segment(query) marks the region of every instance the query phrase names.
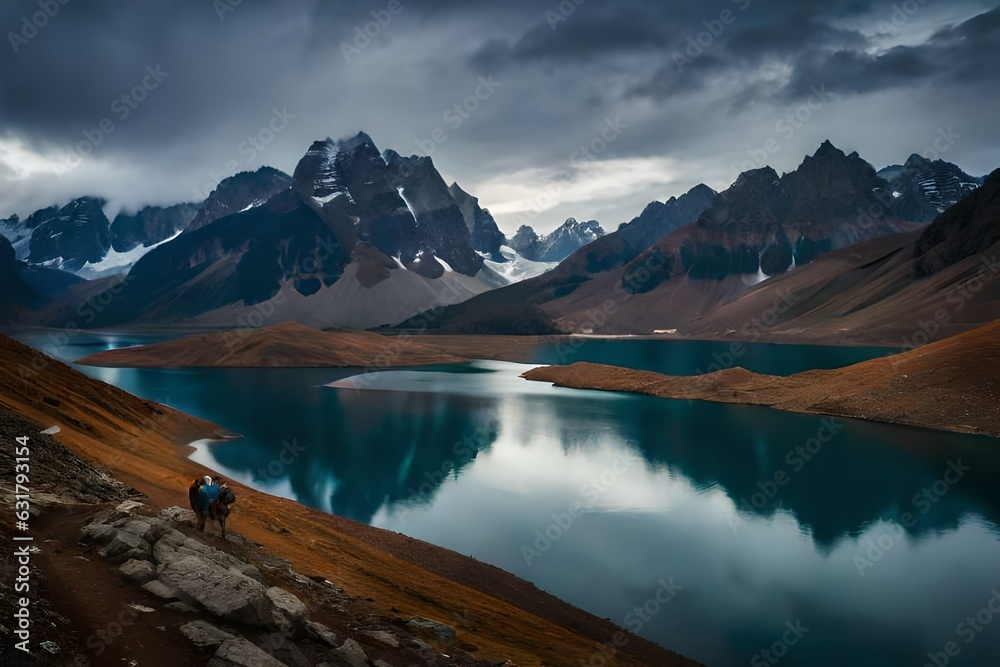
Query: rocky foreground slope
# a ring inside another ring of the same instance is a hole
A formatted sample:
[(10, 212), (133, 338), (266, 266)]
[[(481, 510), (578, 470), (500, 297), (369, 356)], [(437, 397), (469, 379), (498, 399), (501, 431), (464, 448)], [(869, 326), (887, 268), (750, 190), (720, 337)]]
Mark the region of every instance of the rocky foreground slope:
[[(441, 548), (324, 513), (232, 483), (238, 499), (229, 523), (231, 540), (192, 532), (182, 512), (161, 510), (186, 503), (189, 480), (210, 471), (185, 458), (187, 441), (228, 436), (223, 429), (89, 378), (9, 338), (0, 336), (0, 415), (13, 414), (11, 422), (0, 419), (0, 438), (5, 443), (25, 434), (43, 444), (33, 485), (62, 500), (44, 507), (29, 524), (40, 550), (32, 559), (39, 583), (39, 617), (52, 625), (52, 639), (39, 629), (36, 639), (54, 644), (35, 647), (37, 664), (66, 664), (66, 654), (83, 651), (84, 664), (120, 664), (141, 656), (143, 665), (341, 665), (371, 665), (375, 659), (392, 666), (450, 664), (578, 664), (599, 656), (612, 665), (684, 665), (693, 663), (575, 608), (498, 569)], [(64, 447), (95, 472), (82, 474), (82, 489), (63, 489), (77, 473), (61, 472), (49, 480), (41, 459), (59, 464), (71, 460)], [(115, 509), (132, 489), (143, 495), (140, 506)], [(202, 569), (216, 595), (210, 595), (191, 581)], [(0, 532), (10, 538), (13, 516), (5, 512), (0, 518)], [(627, 639), (617, 652), (604, 646), (617, 636)], [(11, 476), (10, 460), (0, 457), (1, 475)], [(54, 426), (61, 428), (55, 440), (39, 433)], [(4, 647), (10, 646), (10, 627), (2, 621)], [(289, 620), (301, 611), (291, 594), (308, 610), (300, 620)], [(10, 592), (1, 591), (3, 604), (11, 605)], [(291, 636), (291, 645), (268, 639)], [(218, 606), (217, 599), (231, 600), (234, 605)], [(266, 662), (257, 649), (279, 662)]]
[(871, 360), (836, 370), (815, 370), (784, 377), (761, 375), (736, 367), (698, 376), (682, 377), (588, 363), (537, 368), (523, 374), (526, 379), (553, 383), (564, 387), (628, 392), (670, 398), (761, 405), (789, 411), (850, 417), (890, 423), (917, 425), (947, 430), (1000, 436), (1000, 325), (1000, 321), (902, 354)]

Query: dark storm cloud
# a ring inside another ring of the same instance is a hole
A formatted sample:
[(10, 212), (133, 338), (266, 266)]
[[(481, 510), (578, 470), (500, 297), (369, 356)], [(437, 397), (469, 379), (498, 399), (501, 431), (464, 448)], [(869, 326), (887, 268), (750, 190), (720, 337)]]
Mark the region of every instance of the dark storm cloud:
[(639, 51), (664, 46), (668, 41), (663, 31), (643, 22), (615, 16), (599, 17), (581, 16), (573, 21), (568, 20), (564, 28), (557, 23), (555, 31), (548, 23), (533, 28), (510, 44), (503, 40), (492, 40), (470, 58), (474, 68), (498, 68), (514, 62), (527, 62), (543, 60), (589, 62), (610, 54)]
[(704, 53), (693, 59), (680, 52), (674, 52), (680, 54), (679, 58), (661, 67), (653, 76), (630, 87), (628, 94), (638, 96), (648, 96), (659, 100), (700, 90), (712, 83), (712, 77), (729, 70), (730, 63), (717, 55), (710, 53)]
[[(0, 216), (92, 192), (129, 206), (193, 199), (230, 172), (269, 164), (290, 172), (313, 139), (367, 131), (382, 148), (430, 153), (446, 177), (491, 193), (486, 205), (514, 211), (508, 192), (540, 187), (554, 174), (578, 177), (573, 198), (543, 213), (536, 224), (550, 229), (564, 217), (598, 217), (611, 228), (640, 211), (649, 200), (677, 194), (701, 181), (725, 188), (733, 161), (774, 133), (774, 123), (821, 85), (836, 98), (783, 145), (775, 167), (788, 169), (828, 137), (877, 163), (899, 162), (945, 122), (961, 126), (968, 143), (956, 145), (949, 158), (976, 172), (1000, 165), (988, 110), (998, 106), (1000, 12), (993, 1), (959, 0), (949, 3), (909, 0), (917, 10), (893, 21), (902, 1), (832, 0), (811, 7), (795, 0), (617, 0), (480, 0), (372, 0), (212, 1), (16, 0), (0, 7)], [(571, 158), (616, 119), (628, 127), (583, 170)], [(77, 168), (56, 178), (47, 168), (88, 136), (101, 138)], [(502, 83), (455, 127), (447, 113), (465, 104), (483, 76)], [(638, 169), (649, 185), (591, 189), (602, 194), (586, 200), (584, 183), (615, 182)], [(260, 135), (277, 112), (289, 118), (280, 132)], [(884, 119), (904, 108), (907, 116), (887, 133)], [(248, 149), (248, 138), (267, 137), (267, 144)], [(150, 68), (165, 74), (150, 88)], [(113, 132), (98, 132), (104, 118), (113, 122)], [(437, 129), (444, 131), (444, 141), (429, 141)], [(47, 6), (53, 15), (34, 20)]]
[(938, 32), (925, 43), (914, 46), (898, 46), (876, 55), (860, 50), (810, 51), (797, 58), (794, 73), (785, 91), (792, 97), (807, 96), (812, 87), (822, 81), (832, 93), (865, 93), (909, 86), (949, 85), (966, 81), (986, 83), (1000, 64), (1000, 7), (957, 25)]
[(803, 54), (797, 61), (794, 75), (784, 91), (794, 98), (807, 96), (810, 90), (821, 82), (833, 93), (862, 93), (892, 88), (920, 82), (935, 72), (935, 66), (917, 49), (906, 47), (896, 47), (876, 57), (859, 51), (842, 50), (830, 53), (814, 52)]
[(804, 14), (797, 14), (786, 18), (780, 18), (768, 24), (751, 26), (741, 30), (737, 27), (732, 38), (726, 43), (729, 50), (734, 56), (750, 58), (756, 61), (767, 56), (797, 54), (819, 45), (825, 48), (838, 47), (865, 48), (867, 40), (861, 32), (833, 26), (821, 18)]

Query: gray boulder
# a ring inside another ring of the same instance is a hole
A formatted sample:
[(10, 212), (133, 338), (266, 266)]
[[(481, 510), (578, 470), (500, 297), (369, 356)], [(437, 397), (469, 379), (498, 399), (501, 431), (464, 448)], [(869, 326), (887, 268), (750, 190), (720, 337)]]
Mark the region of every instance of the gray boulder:
[(335, 633), (326, 626), (320, 623), (311, 621), (306, 621), (305, 625), (307, 633), (314, 638), (323, 642), (334, 648), (339, 646), (338, 638)]
[(247, 640), (241, 637), (234, 637), (223, 642), (219, 647), (213, 657), (208, 663), (208, 667), (287, 667), (287, 665), (274, 658)]
[(197, 518), (195, 514), (192, 510), (183, 508), (176, 506), (164, 509), (160, 512), (158, 517), (163, 520), (170, 523), (177, 523), (194, 527), (197, 522)]
[(291, 593), (279, 587), (272, 587), (267, 589), (266, 594), (274, 607), (280, 614), (279, 624), (288, 627), (300, 627), (308, 612), (308, 610), (298, 597)]
[(117, 529), (102, 522), (95, 521), (86, 525), (82, 530), (84, 540), (93, 542), (97, 544), (105, 544), (111, 541), (117, 534)]
[(180, 626), (179, 631), (197, 647), (201, 649), (211, 648), (214, 649), (222, 644), (226, 641), (234, 638), (234, 635), (221, 630), (208, 622), (200, 620), (196, 620)]
[(158, 540), (169, 528), (164, 521), (156, 519), (143, 519), (132, 519), (128, 520), (120, 526), (119, 530), (128, 533), (135, 535), (152, 544)]
[(264, 635), (256, 642), (257, 646), (276, 659), (292, 667), (314, 667), (313, 661), (308, 658), (288, 632), (283, 630)]
[(144, 560), (130, 559), (121, 565), (118, 569), (119, 574), (131, 582), (141, 585), (146, 583), (155, 578), (155, 572), (151, 563)]
[(194, 556), (186, 556), (168, 564), (160, 573), (160, 581), (180, 592), (182, 601), (196, 603), (220, 618), (230, 622), (270, 628), (277, 627), (273, 606), (263, 585), (234, 568), (225, 569), (213, 562)]
[(334, 650), (334, 654), (352, 667), (368, 667), (369, 663), (368, 656), (358, 642), (352, 639), (347, 639), (342, 646)]
[(162, 567), (191, 556), (210, 562), (224, 569), (235, 569), (244, 575), (260, 583), (264, 583), (264, 577), (256, 567), (227, 554), (220, 550), (188, 537), (174, 529), (168, 528), (164, 534), (156, 542), (152, 549), (153, 560)]
[(145, 508), (144, 504), (140, 502), (132, 500), (125, 500), (118, 505), (113, 511), (112, 516), (112, 520), (128, 516), (133, 516), (141, 510)]
[(157, 579), (148, 582), (141, 587), (151, 594), (164, 600), (178, 600), (180, 596), (177, 590)]
[(151, 545), (141, 537), (130, 532), (114, 529), (111, 539), (98, 550), (99, 555), (113, 562), (122, 562), (130, 558), (142, 560), (148, 559), (151, 551)]

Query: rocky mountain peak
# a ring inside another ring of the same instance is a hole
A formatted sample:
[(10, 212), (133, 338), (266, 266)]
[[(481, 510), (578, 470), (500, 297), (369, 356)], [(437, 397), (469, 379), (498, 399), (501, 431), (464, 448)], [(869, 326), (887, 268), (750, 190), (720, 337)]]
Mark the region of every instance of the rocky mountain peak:
[[(873, 166), (864, 160), (855, 152), (847, 154), (829, 144), (825, 144), (814, 156), (806, 158), (796, 170), (782, 177), (782, 185), (791, 207), (786, 222), (792, 236), (808, 236), (814, 239), (838, 237), (833, 245), (837, 247), (870, 237), (864, 229), (846, 229), (857, 224), (861, 212), (869, 214), (877, 223), (887, 217), (888, 195), (885, 181), (878, 176)], [(881, 235), (892, 230), (868, 230), (875, 235)], [(827, 219), (828, 224), (819, 223)]]
[(443, 269), (432, 257), (438, 257), (459, 273), (474, 276), (481, 270), (483, 260), (475, 251), (470, 235), (478, 221), (486, 223), (476, 203), (464, 200), (460, 206), (429, 157), (404, 156), (393, 150), (380, 151), (367, 133), (361, 132), (351, 137), (337, 141), (330, 139), (315, 142), (297, 166), (294, 175), (296, 190), (305, 197), (312, 198), (323, 207), (328, 224), (334, 229), (343, 231), (350, 226), (351, 246), (356, 241), (368, 243), (386, 256), (399, 258), (404, 265), (430, 278), (438, 277)]
[(524, 257), (531, 259), (536, 256), (541, 239), (532, 227), (528, 225), (521, 225), (516, 232), (508, 241), (508, 245)]
[(740, 190), (756, 188), (769, 187), (773, 184), (778, 184), (779, 177), (776, 171), (770, 165), (760, 168), (743, 172), (732, 185), (724, 194), (733, 190)]
[(489, 210), (481, 207), (477, 198), (464, 191), (456, 182), (449, 186), (449, 192), (461, 211), (464, 221), (471, 234), (472, 247), (478, 252), (495, 261), (501, 262), (506, 261), (501, 252), (501, 247), (507, 243), (506, 238), (497, 225)]
[(188, 233), (201, 228), (219, 219), (263, 204), (275, 195), (289, 188), (292, 184), (292, 178), (277, 169), (264, 166), (253, 172), (247, 171), (240, 172), (221, 181), (204, 202), (183, 233)]
[(932, 161), (916, 153), (909, 156), (904, 164), (905, 167), (921, 170), (931, 167)]
[(897, 217), (918, 222), (930, 222), (938, 215), (957, 203), (982, 184), (983, 179), (969, 175), (956, 165), (939, 159), (934, 161), (914, 153), (901, 165), (892, 165), (878, 172), (879, 176), (886, 181), (891, 213)]
[(562, 225), (547, 235), (541, 236), (530, 226), (522, 225), (514, 236), (509, 239), (508, 245), (529, 260), (540, 262), (559, 262), (588, 244), (606, 234), (600, 224), (594, 220), (580, 222), (574, 218), (568, 218)]
[(111, 246), (110, 224), (103, 210), (106, 201), (92, 197), (81, 197), (70, 202), (49, 218), (37, 224), (32, 233), (29, 248), (29, 261), (33, 264), (56, 261), (60, 267), (71, 271), (78, 270), (88, 263), (97, 263), (106, 256)]
[(340, 195), (347, 194), (346, 188), (336, 170), (336, 159), (340, 149), (337, 143), (328, 138), (313, 143), (297, 165), (293, 173), (294, 186), (304, 197), (314, 197), (321, 203), (325, 203)]
[(382, 156), (387, 168), (389, 182), (394, 186), (417, 223), (416, 236), (432, 254), (448, 263), (455, 270), (466, 275), (474, 276), (482, 269), (483, 259), (474, 249), (470, 230), (463, 212), (429, 156), (404, 157), (394, 151), (386, 150)]
[[(708, 186), (702, 183), (693, 187), (686, 193), (681, 196), (681, 198), (694, 199), (714, 199), (718, 193)], [(668, 203), (671, 201), (678, 201), (677, 197), (671, 197)]]
[(819, 158), (830, 156), (842, 156), (845, 154), (839, 149), (828, 139), (825, 139), (812, 157)]

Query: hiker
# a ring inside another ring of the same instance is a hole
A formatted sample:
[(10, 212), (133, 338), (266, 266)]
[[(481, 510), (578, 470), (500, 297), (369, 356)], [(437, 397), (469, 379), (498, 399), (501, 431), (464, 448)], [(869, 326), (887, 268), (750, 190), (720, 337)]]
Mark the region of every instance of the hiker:
[(200, 506), (199, 491), (204, 482), (204, 478), (196, 478), (188, 488), (189, 503), (192, 511), (198, 516), (200, 517)]
[(215, 478), (220, 487), (220, 495), (218, 501), (220, 507), (225, 506), (226, 508), (226, 513), (228, 516), (228, 506), (235, 502), (236, 498), (234, 493), (228, 486), (227, 481), (221, 478)]
[(198, 514), (198, 529), (203, 532), (205, 523), (211, 512), (213, 503), (219, 499), (221, 489), (210, 476), (206, 475), (203, 479), (203, 483), (198, 490), (198, 508), (195, 513)]
[(221, 531), (222, 538), (225, 539), (226, 535), (226, 522), (230, 512), (230, 505), (236, 501), (236, 497), (232, 490), (228, 487), (227, 482), (221, 478), (215, 478), (219, 485), (220, 491), (218, 500), (214, 503), (210, 509), (212, 518), (219, 522)]

